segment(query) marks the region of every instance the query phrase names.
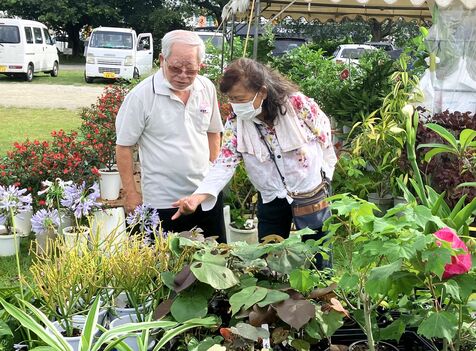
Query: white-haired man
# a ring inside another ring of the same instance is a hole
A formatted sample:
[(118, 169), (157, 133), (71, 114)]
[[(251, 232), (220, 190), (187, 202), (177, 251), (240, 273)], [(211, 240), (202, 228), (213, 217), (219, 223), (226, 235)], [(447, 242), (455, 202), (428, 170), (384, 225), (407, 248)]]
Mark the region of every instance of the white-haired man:
[[(175, 30), (166, 34), (162, 39), (162, 50), (160, 56), (160, 70), (137, 85), (126, 97), (118, 113), (116, 120), (116, 157), (125, 195), (125, 212), (132, 212), (141, 202), (158, 210), (163, 230), (168, 231), (180, 231), (189, 230), (196, 226), (203, 229), (205, 235), (212, 236), (218, 235), (220, 241), (224, 241), (223, 202), (217, 204), (211, 213), (199, 211), (195, 215), (185, 216), (180, 220), (170, 220), (176, 210), (172, 205), (175, 200), (194, 192), (207, 172), (210, 164), (219, 155), (220, 143), (220, 134), (223, 129), (219, 111), (215, 87), (210, 80), (198, 74), (205, 52), (204, 43), (196, 33), (180, 30)], [(141, 165), (141, 176), (142, 194), (136, 191), (133, 175), (133, 147), (139, 144), (139, 154)]]

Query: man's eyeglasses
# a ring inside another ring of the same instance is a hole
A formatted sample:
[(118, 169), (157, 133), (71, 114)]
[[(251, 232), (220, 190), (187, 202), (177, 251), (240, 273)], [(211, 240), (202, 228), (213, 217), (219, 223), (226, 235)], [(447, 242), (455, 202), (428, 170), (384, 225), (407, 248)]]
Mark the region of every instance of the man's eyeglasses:
[(190, 69), (184, 69), (181, 67), (173, 66), (168, 63), (167, 59), (164, 59), (167, 64), (168, 70), (174, 75), (179, 75), (183, 72), (184, 72), (186, 76), (191, 77), (197, 75), (199, 71), (198, 69), (194, 70)]

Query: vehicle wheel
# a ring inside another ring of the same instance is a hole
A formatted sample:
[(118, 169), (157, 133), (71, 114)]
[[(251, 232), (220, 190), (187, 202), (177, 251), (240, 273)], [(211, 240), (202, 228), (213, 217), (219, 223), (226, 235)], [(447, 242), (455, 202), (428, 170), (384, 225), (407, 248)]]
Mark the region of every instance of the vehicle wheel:
[(53, 68), (50, 72), (50, 75), (53, 77), (57, 77), (58, 75), (59, 68), (58, 64), (59, 63), (55, 61)]
[(33, 78), (34, 72), (34, 68), (32, 64), (29, 64), (27, 70), (27, 71), (24, 76), (25, 80), (29, 82), (31, 82)]
[(134, 67), (133, 79), (138, 79), (140, 77), (138, 68), (136, 67)]
[(86, 76), (86, 71), (84, 74), (85, 82), (89, 84), (92, 83), (93, 83), (93, 78), (91, 77)]

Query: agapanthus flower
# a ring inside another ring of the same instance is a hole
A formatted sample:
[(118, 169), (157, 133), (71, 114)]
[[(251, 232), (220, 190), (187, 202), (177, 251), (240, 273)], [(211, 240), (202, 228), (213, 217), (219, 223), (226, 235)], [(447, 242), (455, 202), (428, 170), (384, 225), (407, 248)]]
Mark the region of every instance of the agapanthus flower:
[(43, 190), (38, 192), (38, 196), (46, 193), (46, 203), (48, 207), (54, 207), (58, 205), (55, 201), (59, 201), (59, 199), (63, 198), (64, 192), (65, 187), (70, 186), (74, 183), (71, 181), (64, 181), (60, 178), (56, 178), (53, 182), (48, 180), (43, 181), (42, 184), (44, 188)]
[(27, 211), (31, 209), (31, 205), (32, 199), (31, 194), (25, 194), (27, 191), (27, 189), (19, 189), (17, 186), (13, 185), (7, 187), (0, 185), (0, 223), (4, 223), (8, 230), (10, 228), (12, 219), (11, 217), (23, 212)]
[(49, 210), (45, 209), (41, 209), (33, 215), (31, 220), (32, 224), (32, 231), (38, 234), (48, 230), (49, 229), (58, 229), (60, 222), (59, 214), (57, 209)]
[(61, 205), (66, 207), (72, 211), (76, 219), (80, 219), (89, 215), (90, 212), (94, 209), (101, 207), (101, 203), (97, 202), (97, 200), (100, 196), (99, 187), (97, 183), (94, 183), (90, 188), (86, 188), (85, 181), (81, 185), (73, 184), (64, 187), (64, 197), (61, 201)]
[(129, 214), (126, 219), (127, 224), (132, 227), (139, 226), (141, 232), (145, 233), (149, 235), (153, 234), (157, 232), (157, 228), (160, 224), (160, 220), (159, 215), (156, 209), (153, 209), (147, 205), (141, 204), (134, 209), (134, 212)]

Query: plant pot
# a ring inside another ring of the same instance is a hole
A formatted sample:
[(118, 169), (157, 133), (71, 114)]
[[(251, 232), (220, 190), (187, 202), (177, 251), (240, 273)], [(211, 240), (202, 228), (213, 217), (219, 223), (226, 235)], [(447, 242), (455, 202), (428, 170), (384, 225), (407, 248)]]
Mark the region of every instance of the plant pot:
[(26, 210), (28, 211), (21, 212), (14, 216), (15, 228), (17, 232), (17, 235), (22, 236), (27, 236), (30, 234), (32, 227), (31, 219), (33, 214), (33, 210)]
[[(356, 342), (355, 342), (350, 345), (348, 350), (351, 351), (368, 351), (367, 340), (361, 340)], [(388, 343), (382, 341), (377, 343), (376, 347), (376, 351), (399, 351), (398, 347), (395, 346)]]
[(105, 200), (114, 200), (118, 199), (121, 187), (121, 180), (119, 172), (117, 169), (110, 170), (104, 169), (99, 169), (100, 179), (100, 188), (101, 198)]
[(106, 251), (114, 252), (127, 237), (126, 230), (125, 213), (123, 207), (119, 207), (115, 208), (111, 208), (98, 211), (94, 213), (92, 224), (92, 241), (101, 247), (110, 246), (111, 250), (106, 250)]
[[(81, 335), (77, 336), (73, 336), (71, 337), (63, 336), (66, 341), (69, 345), (71, 351), (79, 351), (79, 346), (81, 338)], [(86, 320), (86, 316), (78, 315), (72, 317), (72, 324), (74, 328), (82, 330)], [(53, 325), (57, 331), (61, 333), (65, 331), (65, 330), (61, 325), (59, 321), (55, 321), (54, 320)], [(51, 335), (53, 335), (51, 331), (48, 329), (45, 330)], [(98, 332), (96, 331), (95, 335)]]
[(75, 227), (77, 226), (70, 226), (64, 228), (62, 234), (63, 239), (64, 243), (67, 248), (71, 249), (79, 245), (83, 245), (87, 243), (88, 237), (90, 233), (90, 229), (85, 226)]
[(16, 251), (19, 250), (20, 244), (20, 238), (17, 234), (17, 237), (15, 241), (15, 235), (13, 234), (7, 234), (7, 231), (5, 227), (6, 226), (0, 225), (0, 257), (6, 257), (15, 255)]
[[(130, 305), (125, 292), (121, 292), (115, 299), (115, 305), (113, 308), (112, 315), (119, 318), (124, 317), (134, 316), (137, 321), (137, 312), (135, 308), (131, 307), (125, 307)], [(139, 312), (142, 314), (143, 318), (150, 312), (152, 304), (152, 300), (150, 300), (143, 305), (138, 307)]]
[(234, 227), (232, 222), (229, 226), (229, 238), (227, 238), (227, 243), (237, 242), (238, 241), (245, 241), (250, 244), (257, 243), (258, 241), (258, 231), (256, 226), (252, 229), (239, 229)]
[[(133, 315), (129, 315), (131, 316), (125, 316), (119, 317), (111, 321), (110, 325), (110, 329), (129, 323), (133, 323), (137, 322), (137, 316)], [(124, 343), (128, 345), (131, 349), (135, 351), (139, 351), (140, 350), (137, 341), (141, 334), (141, 332), (138, 332), (134, 333), (128, 333), (132, 336), (128, 336), (124, 339)], [(149, 337), (150, 342), (147, 349), (150, 350), (152, 349), (155, 343), (155, 341)], [(134, 336), (130, 334), (135, 334), (135, 336)]]
[(396, 196), (395, 198), (394, 196), (393, 203), (394, 207), (400, 204), (407, 204), (407, 202), (405, 198), (401, 196)]
[(50, 229), (36, 234), (36, 254), (40, 255), (48, 253), (49, 249), (56, 238), (57, 234), (56, 230)]
[(381, 215), (383, 216), (386, 212), (388, 210), (393, 207), (393, 199), (392, 195), (388, 194), (383, 197), (381, 197), (376, 193), (369, 193), (368, 196), (368, 201), (375, 204), (381, 211)]

